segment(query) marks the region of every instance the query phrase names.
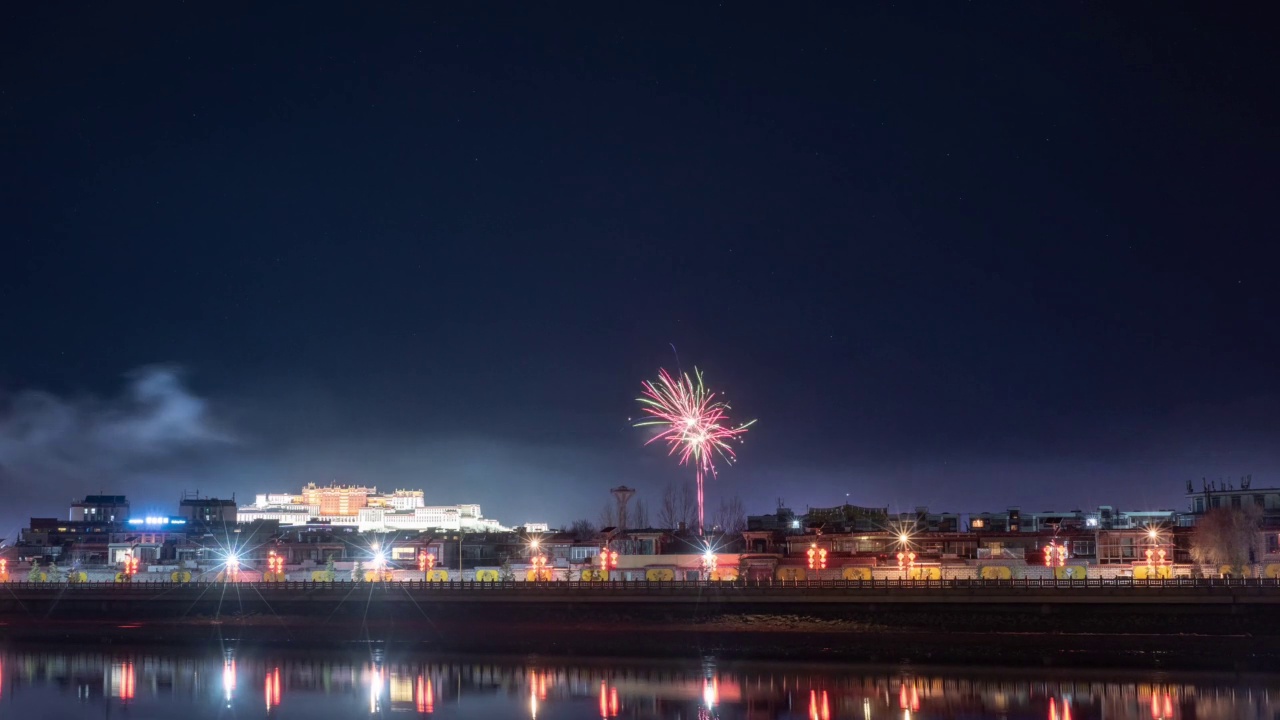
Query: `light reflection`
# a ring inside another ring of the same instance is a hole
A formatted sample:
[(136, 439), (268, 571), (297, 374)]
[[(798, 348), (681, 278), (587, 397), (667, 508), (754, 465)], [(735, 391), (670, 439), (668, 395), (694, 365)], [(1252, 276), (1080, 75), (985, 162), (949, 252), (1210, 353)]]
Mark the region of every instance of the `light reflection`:
[(719, 678), (717, 676), (704, 681), (703, 696), (703, 701), (707, 708), (713, 708), (720, 703), (720, 697)]
[(423, 714), (430, 714), (434, 712), (434, 691), (432, 685), (432, 681), (428, 678), (420, 676), (416, 679), (415, 698), (415, 706), (418, 713)]
[[(518, 662), (482, 661), (460, 665), (397, 655), (396, 662), (365, 656), (363, 660), (259, 656), (198, 658), (166, 656), (161, 650), (126, 657), (107, 653), (0, 653), (0, 678), (5, 704), (43, 702), (42, 693), (69, 693), (81, 704), (146, 702), (158, 717), (200, 717), (235, 701), (239, 671), (243, 668), (269, 716), (279, 713), (285, 691), (302, 697), (297, 707), (324, 707), (315, 720), (371, 713), (398, 712), (421, 717), (434, 714), (437, 698), (451, 706), (455, 695), (464, 708), (475, 697), (496, 716), (538, 718), (558, 717), (595, 710), (603, 720), (627, 717), (837, 720), (938, 717), (997, 717), (1066, 720), (1085, 718), (1177, 720), (1200, 717), (1280, 717), (1280, 684), (1273, 675), (1248, 678), (1185, 674), (1173, 685), (1150, 681), (1155, 675), (1119, 672), (1104, 680), (1085, 671), (1024, 669), (997, 679), (960, 670), (904, 675), (895, 670), (792, 669), (785, 672), (746, 663), (713, 669), (693, 663), (639, 664), (556, 664), (532, 670)], [(207, 703), (207, 709), (189, 707), (191, 703)]]
[(368, 673), (369, 679), (369, 710), (370, 714), (377, 714), (381, 709), (381, 704), (383, 685), (383, 672), (382, 667), (372, 667)]
[(269, 712), (281, 704), (281, 671), (277, 666), (274, 670), (266, 675), (264, 681), (264, 692), (267, 712)]
[(618, 691), (616, 686), (609, 686), (607, 682), (602, 680), (600, 685), (599, 698), (599, 711), (602, 719), (606, 720), (611, 717), (618, 717), (620, 705)]
[(114, 662), (110, 667), (108, 689), (110, 697), (116, 698), (126, 701), (134, 699), (136, 686), (136, 676), (133, 662), (129, 661)]
[(236, 682), (236, 663), (234, 659), (229, 660), (225, 660), (222, 675), (225, 702), (227, 707), (231, 708)]

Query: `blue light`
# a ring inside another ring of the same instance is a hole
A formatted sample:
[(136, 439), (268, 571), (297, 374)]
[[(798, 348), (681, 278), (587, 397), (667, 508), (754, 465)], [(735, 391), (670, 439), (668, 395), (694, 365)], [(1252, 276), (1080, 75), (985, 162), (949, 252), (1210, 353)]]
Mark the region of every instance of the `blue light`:
[(175, 518), (170, 521), (171, 524), (178, 525), (183, 525), (187, 523), (187, 520), (183, 519), (177, 519)]
[(144, 519), (138, 518), (132, 518), (127, 521), (129, 525), (140, 525), (144, 523)]

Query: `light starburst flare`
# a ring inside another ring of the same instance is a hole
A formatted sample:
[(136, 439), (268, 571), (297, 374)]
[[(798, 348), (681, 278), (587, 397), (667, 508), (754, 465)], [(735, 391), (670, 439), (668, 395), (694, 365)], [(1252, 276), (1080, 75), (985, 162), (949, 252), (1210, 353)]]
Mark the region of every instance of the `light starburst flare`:
[(737, 460), (732, 443), (739, 442), (755, 420), (734, 426), (728, 417), (729, 405), (706, 387), (701, 372), (695, 368), (692, 377), (688, 373), (673, 375), (665, 369), (660, 369), (657, 381), (642, 381), (643, 395), (637, 399), (644, 417), (635, 423), (635, 427), (658, 427), (660, 431), (645, 443), (663, 442), (668, 443), (670, 456), (676, 457), (681, 465), (694, 466), (697, 491), (697, 511), (698, 533), (702, 533), (704, 525), (704, 480), (707, 475), (717, 477), (715, 461), (719, 458), (729, 465)]

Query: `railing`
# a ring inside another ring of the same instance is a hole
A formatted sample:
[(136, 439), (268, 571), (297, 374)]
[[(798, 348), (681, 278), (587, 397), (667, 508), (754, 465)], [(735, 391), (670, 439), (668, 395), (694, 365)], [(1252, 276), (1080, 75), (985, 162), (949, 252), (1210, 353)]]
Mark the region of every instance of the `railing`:
[(1034, 579), (978, 579), (908, 580), (901, 579), (833, 580), (651, 581), (647, 580), (593, 581), (425, 581), (318, 582), (314, 581), (248, 582), (92, 582), (58, 583), (20, 581), (0, 583), (0, 599), (15, 590), (53, 590), (72, 593), (85, 591), (164, 592), (185, 588), (227, 586), (274, 592), (302, 592), (367, 589), (371, 592), (513, 591), (531, 593), (572, 590), (590, 593), (665, 591), (669, 593), (714, 591), (729, 593), (751, 590), (773, 590), (801, 594), (805, 591), (862, 591), (895, 590), (956, 591), (997, 589), (1024, 590), (1039, 589), (1064, 590), (1111, 588), (1116, 590), (1155, 591), (1182, 588), (1241, 588), (1280, 589), (1280, 578), (1262, 578), (1084, 579)]

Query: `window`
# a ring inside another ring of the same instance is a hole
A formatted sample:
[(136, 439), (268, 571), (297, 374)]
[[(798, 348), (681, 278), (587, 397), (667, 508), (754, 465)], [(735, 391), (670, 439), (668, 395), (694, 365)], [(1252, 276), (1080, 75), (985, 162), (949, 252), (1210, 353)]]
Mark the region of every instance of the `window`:
[(1211, 508), (1217, 508), (1221, 507), (1221, 497), (1215, 496), (1211, 498)]
[(1073, 556), (1080, 556), (1087, 557), (1095, 555), (1095, 541), (1091, 540), (1073, 540), (1070, 545)]
[(1121, 540), (1121, 558), (1126, 559), (1132, 559), (1136, 557), (1133, 537), (1123, 537)]
[(1265, 499), (1264, 495), (1258, 494), (1253, 496), (1254, 504), (1259, 507), (1265, 507)]
[(1241, 505), (1241, 497), (1238, 495), (1232, 495), (1231, 498), (1231, 507), (1234, 509), (1240, 509)]
[(1204, 502), (1204, 498), (1196, 498), (1195, 503), (1195, 513), (1202, 513), (1205, 511)]

